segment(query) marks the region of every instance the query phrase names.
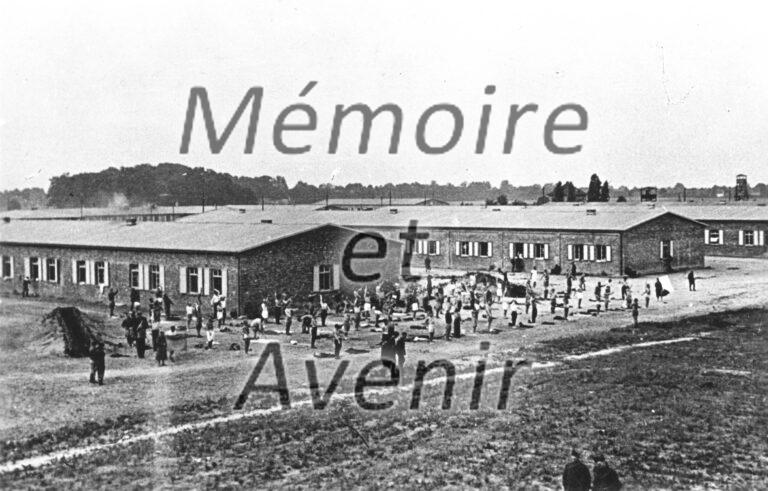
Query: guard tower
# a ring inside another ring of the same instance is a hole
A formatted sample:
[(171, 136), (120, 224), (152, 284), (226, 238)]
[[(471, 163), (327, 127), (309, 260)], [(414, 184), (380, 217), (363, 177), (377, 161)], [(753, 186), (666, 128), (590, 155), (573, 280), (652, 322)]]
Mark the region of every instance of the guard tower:
[(643, 187), (641, 190), (641, 202), (657, 202), (657, 187)]
[(734, 192), (734, 201), (745, 201), (749, 200), (749, 187), (747, 181), (747, 176), (743, 174), (736, 175), (736, 184)]

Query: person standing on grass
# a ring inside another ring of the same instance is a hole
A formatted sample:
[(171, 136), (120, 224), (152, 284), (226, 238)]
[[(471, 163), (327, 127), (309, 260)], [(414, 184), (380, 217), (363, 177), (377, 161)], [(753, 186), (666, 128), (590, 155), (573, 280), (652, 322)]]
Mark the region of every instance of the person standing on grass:
[(334, 357), (339, 360), (340, 354), (343, 344), (343, 338), (340, 327), (336, 326), (334, 330), (333, 340), (334, 344)]
[(452, 318), (453, 330), (452, 337), (457, 338), (457, 339), (461, 337), (461, 319), (460, 310), (456, 310), (453, 315)]
[(688, 281), (689, 291), (696, 291), (695, 278), (695, 274), (693, 270), (689, 271), (689, 272), (687, 276)]
[(606, 285), (605, 289), (604, 296), (605, 311), (608, 312), (609, 308), (610, 298), (611, 294), (611, 290), (610, 285)]
[(313, 350), (315, 348), (315, 344), (317, 339), (318, 329), (317, 323), (314, 317), (310, 316), (304, 316), (309, 318), (309, 324), (310, 342), (310, 346)]
[(586, 290), (586, 285), (585, 274), (582, 274), (579, 279), (579, 290), (584, 291)]
[(588, 468), (580, 459), (580, 454), (575, 448), (572, 452), (573, 460), (566, 465), (562, 477), (562, 482), (564, 491), (589, 491), (591, 486), (592, 477)]
[(537, 302), (535, 298), (532, 298), (530, 308), (531, 315), (530, 322), (535, 325), (538, 313)]
[(123, 328), (127, 343), (129, 347), (133, 347), (135, 336), (134, 338), (133, 327), (134, 319), (131, 318), (132, 312), (130, 313), (125, 313), (125, 319), (122, 320), (121, 327)]
[(91, 364), (90, 383), (97, 383), (97, 376), (98, 378), (98, 384), (103, 386), (103, 382), (105, 370), (105, 354), (104, 343), (93, 339), (89, 352), (89, 357), (91, 360)]
[(249, 351), (251, 339), (251, 333), (250, 328), (247, 322), (244, 322), (242, 328), (242, 336), (244, 347), (244, 353), (247, 355)]
[(655, 292), (657, 300), (657, 301), (661, 301), (663, 297), (663, 287), (661, 282), (659, 278), (657, 278), (655, 284)]
[(267, 324), (269, 315), (269, 309), (266, 298), (264, 298), (261, 304), (261, 312), (262, 326), (265, 326)]
[[(555, 314), (556, 307), (557, 305), (557, 301), (556, 297), (553, 291), (553, 294), (550, 300), (550, 304), (551, 314)], [(567, 297), (567, 292), (566, 295)]]
[(160, 331), (160, 325), (158, 320), (154, 320), (151, 325), (151, 331), (152, 347), (153, 351), (157, 351), (158, 338)]
[(164, 308), (165, 316), (168, 320), (171, 316), (171, 307), (173, 304), (173, 302), (168, 295), (166, 291), (165, 293), (163, 293), (162, 301)]
[(324, 327), (326, 326), (326, 321), (329, 311), (329, 306), (324, 300), (322, 295), (320, 295), (320, 306), (319, 313), (321, 321), (321, 326)]
[(566, 295), (570, 296), (571, 294), (572, 289), (573, 277), (572, 275), (568, 275), (566, 279)]
[(545, 269), (543, 275), (544, 297), (545, 300), (548, 299), (550, 280), (549, 272)]
[(194, 312), (194, 309), (190, 302), (187, 302), (186, 305), (185, 310), (187, 321), (186, 326), (188, 332), (191, 328), (191, 324)]
[(30, 276), (24, 276), (22, 282), (22, 298), (30, 297), (29, 296), (29, 286), (31, 281), (29, 277)]
[(293, 309), (290, 304), (290, 300), (286, 303), (285, 312), (285, 335), (290, 336), (291, 334), (291, 328), (293, 320)]
[(585, 288), (580, 287), (577, 291), (576, 295), (577, 299), (577, 309), (580, 311), (582, 307), (583, 298), (584, 296), (584, 292)]
[(203, 325), (202, 303), (199, 295), (195, 305), (196, 329), (198, 338), (201, 337), (201, 332)]
[(107, 297), (108, 295), (109, 316), (114, 318), (114, 314), (115, 302), (118, 291), (116, 289), (110, 288)]
[(160, 331), (157, 336), (157, 342), (156, 351), (155, 355), (158, 366), (164, 366), (167, 358), (167, 350), (168, 346), (164, 331)]
[(602, 297), (602, 286), (600, 281), (598, 281), (596, 286), (594, 290), (594, 296), (596, 301), (599, 303)]
[(207, 319), (206, 330), (207, 345), (206, 349), (213, 349), (214, 333), (214, 318), (213, 314)]
[(140, 295), (139, 291), (134, 288), (131, 288), (130, 293), (129, 299), (131, 304), (131, 310), (136, 310), (139, 306), (140, 308)]
[(637, 329), (638, 327), (639, 305), (639, 302), (637, 298), (635, 298), (632, 304), (631, 313), (634, 323), (634, 328)]
[(429, 313), (425, 321), (425, 325), (429, 338), (430, 343), (434, 340), (435, 328), (435, 324), (434, 313)]
[(394, 350), (396, 356), (398, 369), (398, 373), (402, 375), (402, 370), (405, 362), (406, 354), (406, 343), (407, 335), (405, 332), (401, 332), (395, 341)]
[(650, 284), (646, 282), (643, 294), (645, 298), (645, 308), (648, 308), (651, 296), (651, 289)]
[(568, 317), (570, 308), (570, 298), (567, 294), (563, 300), (564, 321), (568, 321)]
[(145, 354), (146, 348), (146, 339), (148, 326), (147, 319), (139, 312), (136, 319), (136, 325), (137, 327), (135, 339), (135, 344), (138, 358), (143, 359)]
[(626, 308), (629, 309), (632, 307), (633, 301), (633, 297), (631, 287), (628, 285), (626, 285), (625, 297), (626, 303)]

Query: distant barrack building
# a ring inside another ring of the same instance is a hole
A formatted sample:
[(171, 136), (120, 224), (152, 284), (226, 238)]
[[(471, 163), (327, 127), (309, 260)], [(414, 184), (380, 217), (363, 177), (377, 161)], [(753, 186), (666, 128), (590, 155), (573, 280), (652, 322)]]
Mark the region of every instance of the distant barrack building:
[(401, 198), (397, 199), (384, 197), (378, 198), (330, 198), (326, 200), (319, 201), (314, 204), (317, 209), (336, 210), (367, 210), (384, 207), (419, 206), (449, 206), (450, 202), (432, 198), (428, 198), (405, 199)]
[(416, 240), (404, 242), (405, 252), (413, 254), (413, 266), (422, 267), (428, 257), (432, 268), (453, 270), (524, 269), (550, 269), (558, 265), (563, 269), (574, 263), (578, 272), (593, 275), (619, 275), (627, 271), (643, 274), (682, 268), (700, 267), (704, 265), (703, 223), (661, 208), (568, 206), (548, 207), (422, 207), (413, 206), (401, 208), (380, 208), (369, 211), (312, 211), (290, 207), (254, 208), (223, 207), (216, 211), (184, 218), (184, 223), (235, 224), (267, 222), (281, 224), (333, 223), (360, 230), (378, 233), (392, 240), (403, 240), (410, 236)]
[[(229, 297), (228, 307), (255, 316), (263, 299), (283, 292), (303, 298), (312, 293), (350, 292), (371, 283), (351, 282), (342, 272), (342, 253), (359, 231), (330, 224), (256, 224), (132, 223), (52, 220), (11, 220), (0, 223), (0, 252), (2, 256), (2, 293), (21, 292), (24, 278), (30, 278), (30, 292), (41, 296), (94, 301), (102, 297), (110, 287), (120, 290), (118, 301), (127, 302), (130, 287), (144, 293), (142, 301), (159, 287), (169, 294), (179, 308), (186, 302), (194, 302), (198, 295), (210, 296), (215, 290)], [(387, 241), (386, 252), (381, 258), (355, 259), (352, 266), (358, 275), (380, 274), (380, 280), (398, 281), (403, 247), (399, 241)], [(356, 244), (354, 252), (370, 252), (382, 249), (373, 239), (365, 238)]]

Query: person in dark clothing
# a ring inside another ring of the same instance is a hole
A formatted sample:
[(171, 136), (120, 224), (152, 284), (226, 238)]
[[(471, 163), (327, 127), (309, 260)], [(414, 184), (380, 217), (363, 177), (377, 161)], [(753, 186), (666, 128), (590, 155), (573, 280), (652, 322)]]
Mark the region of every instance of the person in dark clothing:
[(30, 280), (29, 276), (25, 276), (22, 281), (22, 297), (29, 297), (29, 290)]
[(318, 331), (318, 327), (316, 322), (314, 318), (310, 316), (304, 316), (309, 318), (309, 327), (308, 325), (310, 336), (310, 346), (313, 350), (317, 339)]
[(593, 469), (593, 478), (592, 487), (593, 491), (618, 491), (623, 487), (617, 473), (607, 463), (603, 455), (599, 454), (592, 458), (595, 462)]
[(661, 283), (659, 278), (657, 278), (655, 284), (655, 292), (657, 300), (657, 301), (661, 301), (663, 297), (663, 288), (662, 283)]
[(594, 290), (594, 297), (597, 302), (601, 301), (602, 295), (602, 285), (600, 281), (599, 280)]
[(310, 330), (313, 320), (312, 316), (308, 314), (306, 314), (301, 317), (301, 333), (304, 334), (308, 333)]
[(127, 343), (129, 347), (133, 347), (135, 339), (134, 330), (135, 332), (135, 317), (132, 311), (131, 313), (126, 313), (125, 318), (121, 323), (121, 327), (123, 328)]
[(115, 302), (118, 291), (115, 289), (110, 288), (108, 295), (109, 316), (114, 318), (114, 314)]
[(688, 281), (689, 291), (696, 291), (695, 278), (694, 270), (693, 272), (692, 270), (688, 273), (687, 277)]
[(136, 322), (137, 327), (136, 334), (135, 344), (138, 358), (143, 359), (145, 354), (146, 348), (146, 338), (148, 326), (147, 320), (140, 312), (137, 317)]
[(639, 302), (637, 298), (635, 298), (632, 305), (631, 310), (631, 314), (633, 318), (634, 328), (638, 328), (639, 305)]
[(242, 335), (244, 346), (244, 353), (247, 355), (249, 352), (251, 339), (251, 335), (250, 328), (247, 322), (244, 322), (242, 329)]
[(534, 324), (536, 323), (537, 314), (538, 314), (537, 302), (535, 298), (531, 298), (531, 317), (530, 322)]
[(325, 327), (326, 325), (326, 320), (329, 312), (329, 308), (328, 304), (324, 301), (322, 295), (320, 297), (320, 306), (319, 313), (321, 321), (321, 326)]
[(566, 295), (570, 296), (572, 291), (572, 289), (573, 277), (576, 275), (568, 275), (566, 281)]
[(590, 489), (592, 477), (588, 468), (581, 460), (578, 451), (574, 450), (572, 452), (573, 460), (565, 466), (562, 477), (562, 482), (564, 491), (589, 491)]
[(164, 293), (162, 299), (162, 301), (164, 308), (166, 319), (170, 318), (171, 314), (171, 307), (173, 304), (173, 302), (167, 294), (168, 293)]
[(334, 330), (333, 343), (334, 341), (334, 355), (336, 359), (339, 359), (343, 343), (343, 338), (340, 327), (336, 327)]
[(156, 351), (155, 355), (158, 366), (164, 366), (167, 358), (167, 342), (164, 331), (160, 331), (157, 336), (155, 351)]
[(459, 315), (456, 313), (452, 314), (448, 308), (445, 313), (445, 338), (447, 342), (451, 339), (452, 321), (452, 316), (455, 315)]
[(401, 332), (395, 341), (394, 350), (396, 356), (398, 369), (398, 373), (402, 373), (402, 370), (405, 362), (406, 352), (406, 342), (407, 336), (405, 332)]
[(576, 277), (577, 275), (577, 270), (575, 262), (572, 262), (571, 265), (571, 275), (572, 277)]
[(105, 351), (103, 342), (93, 340), (89, 352), (89, 356), (91, 360), (91, 364), (90, 383), (96, 383), (98, 378), (98, 384), (103, 385), (104, 374), (105, 370)]
[(394, 363), (396, 360), (396, 353), (395, 355), (396, 346), (397, 332), (390, 329), (382, 335), (381, 348), (381, 360)]
[(457, 338), (461, 338), (461, 320), (460, 311), (458, 310), (452, 315), (453, 331), (453, 337)]

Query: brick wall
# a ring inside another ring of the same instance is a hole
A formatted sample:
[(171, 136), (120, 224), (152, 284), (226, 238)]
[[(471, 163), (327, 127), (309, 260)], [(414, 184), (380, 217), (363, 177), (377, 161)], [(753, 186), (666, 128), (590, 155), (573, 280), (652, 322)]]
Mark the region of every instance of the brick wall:
[(705, 221), (710, 231), (714, 234), (718, 229), (723, 231), (723, 244), (706, 244), (704, 241), (704, 235), (702, 231), (701, 241), (704, 246), (705, 255), (720, 256), (743, 257), (759, 257), (768, 255), (768, 246), (764, 240), (764, 246), (756, 245), (739, 245), (739, 231), (743, 230), (762, 231), (764, 235), (768, 235), (768, 223), (756, 221)]
[[(619, 274), (620, 268), (620, 234), (616, 232), (583, 232), (472, 230), (428, 228), (417, 228), (417, 233), (425, 233), (429, 236), (424, 240), (436, 240), (440, 242), (440, 255), (418, 254), (415, 248), (411, 260), (411, 266), (422, 268), (428, 256), (431, 261), (431, 267), (464, 270), (487, 270), (493, 267), (507, 270), (511, 269), (510, 243), (538, 244), (547, 244), (549, 248), (549, 259), (523, 258), (525, 270), (531, 270), (534, 266), (540, 271), (551, 268), (558, 264), (564, 269), (572, 263), (567, 256), (568, 244), (604, 245), (611, 246), (613, 252), (611, 261), (576, 261), (577, 271), (591, 275), (612, 274)], [(463, 256), (456, 254), (455, 243), (459, 241), (482, 242), (492, 242), (491, 257)], [(395, 240), (399, 240), (400, 234), (408, 231), (404, 229), (381, 229), (382, 235)], [(365, 231), (369, 228), (360, 227)]]
[(671, 265), (673, 269), (699, 268), (704, 266), (704, 249), (703, 245), (704, 227), (694, 222), (672, 215), (664, 215), (656, 219), (624, 232), (623, 237), (623, 261), (625, 266), (633, 269), (642, 274), (664, 272), (664, 263), (660, 256), (660, 240), (674, 240), (674, 251)]
[[(244, 313), (252, 316), (256, 314), (263, 298), (286, 292), (292, 297), (305, 299), (315, 289), (314, 266), (327, 265), (338, 267), (338, 289), (348, 294), (367, 285), (371, 287), (383, 280), (399, 281), (402, 246), (398, 243), (387, 241), (386, 257), (382, 259), (356, 259), (351, 262), (352, 271), (358, 275), (381, 274), (377, 281), (365, 282), (353, 281), (343, 273), (342, 264), (343, 250), (359, 232), (328, 226), (270, 244), (245, 254), (240, 257), (240, 267), (239, 286)], [(355, 246), (355, 252), (375, 251), (377, 245), (372, 239), (364, 239)]]
[[(195, 254), (180, 252), (117, 251), (101, 249), (36, 247), (0, 245), (0, 253), (4, 256), (14, 256), (14, 278), (0, 280), (0, 291), (6, 293), (21, 292), (25, 257), (57, 258), (60, 265), (58, 282), (40, 281), (30, 283), (30, 291), (44, 297), (62, 298), (75, 301), (106, 302), (106, 296), (101, 294), (102, 289), (99, 285), (81, 284), (74, 284), (72, 280), (72, 260), (81, 260), (104, 261), (108, 263), (109, 286), (118, 289), (117, 303), (127, 303), (129, 296), (129, 264), (133, 263), (162, 265), (164, 269), (164, 289), (175, 304), (172, 310), (182, 312), (187, 301), (194, 301), (196, 294), (179, 294), (180, 267), (207, 267), (227, 270), (227, 288), (230, 299), (229, 306), (237, 309), (237, 277), (236, 272), (237, 262), (236, 257), (218, 254)], [(146, 305), (149, 291), (141, 291), (142, 305)]]

